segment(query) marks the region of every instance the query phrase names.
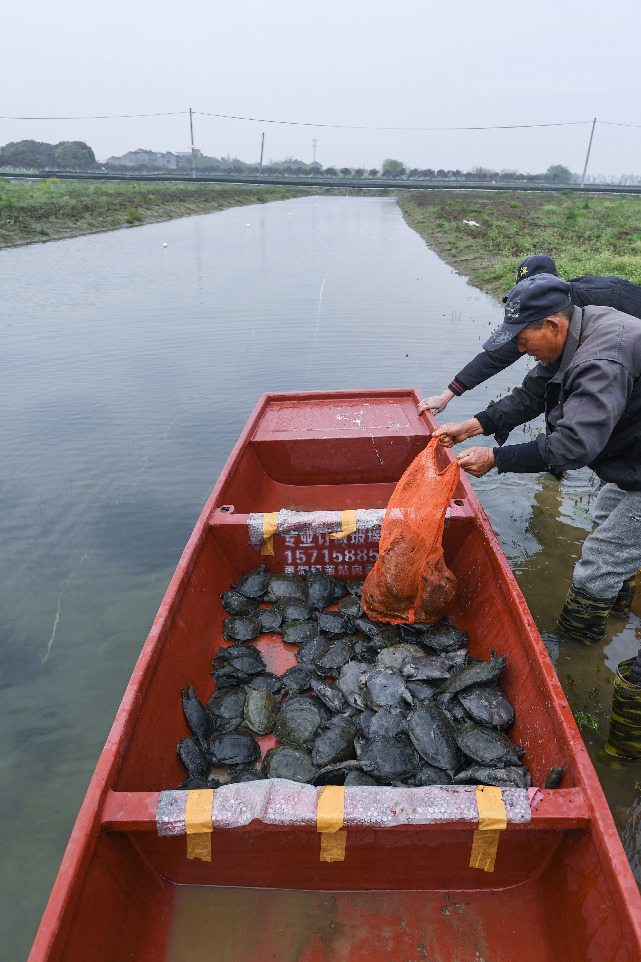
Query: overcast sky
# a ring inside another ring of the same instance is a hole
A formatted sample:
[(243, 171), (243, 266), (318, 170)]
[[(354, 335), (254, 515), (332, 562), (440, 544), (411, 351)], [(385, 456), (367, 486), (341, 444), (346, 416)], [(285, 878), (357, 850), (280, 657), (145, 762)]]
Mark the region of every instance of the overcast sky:
[[(438, 2), (426, 0), (326, 0), (309, 3), (302, 0), (194, 0), (189, 4), (167, 6), (155, 0), (115, 0), (101, 4), (77, 0), (36, 0), (4, 9), (2, 17), (4, 92), (0, 114), (9, 117), (110, 115), (194, 111), (195, 145), (207, 154), (258, 161), (261, 136), (265, 132), (265, 161), (292, 157), (311, 162), (315, 137), (317, 158), (322, 165), (378, 167), (387, 156), (402, 160), (408, 167), (469, 169), (475, 166), (538, 172), (557, 162), (581, 173), (593, 118), (631, 127), (597, 124), (588, 172), (610, 175), (641, 172), (641, 0), (617, 0), (592, 6), (566, 0), (519, 4), (513, 0)], [(100, 159), (138, 147), (177, 151), (190, 148), (189, 118), (182, 115), (100, 120), (0, 120), (0, 144), (28, 138), (46, 141), (85, 140)], [(518, 130), (457, 131), (346, 129), (221, 119), (203, 113), (361, 128), (424, 128), (584, 122), (576, 125)]]

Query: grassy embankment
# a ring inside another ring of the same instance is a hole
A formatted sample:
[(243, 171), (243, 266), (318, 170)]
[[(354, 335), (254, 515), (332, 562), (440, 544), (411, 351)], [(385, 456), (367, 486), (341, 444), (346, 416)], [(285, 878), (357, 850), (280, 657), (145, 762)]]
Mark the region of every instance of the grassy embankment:
[[(516, 266), (526, 255), (543, 252), (554, 257), (560, 276), (570, 278), (583, 274), (616, 275), (641, 285), (641, 195), (601, 195), (593, 193), (555, 192), (550, 193), (461, 191), (414, 191), (402, 193), (398, 200), (406, 220), (445, 261), (470, 278), (471, 284), (500, 297), (514, 285)], [(476, 221), (480, 226), (469, 226), (465, 220)]]
[(0, 180), (0, 247), (44, 241), (168, 220), (189, 215), (217, 211), (225, 208), (302, 196), (310, 192), (310, 188), (174, 183), (75, 182), (53, 179), (16, 183)]

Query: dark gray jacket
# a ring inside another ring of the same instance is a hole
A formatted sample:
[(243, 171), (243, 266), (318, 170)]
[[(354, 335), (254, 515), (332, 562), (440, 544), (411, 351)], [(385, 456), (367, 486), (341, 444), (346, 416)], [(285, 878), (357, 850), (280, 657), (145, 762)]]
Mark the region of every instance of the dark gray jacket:
[(562, 358), (553, 364), (538, 364), (525, 378), (521, 386), (477, 416), (486, 435), (511, 429), (545, 412), (546, 432), (530, 443), (494, 449), (498, 471), (548, 471), (559, 478), (563, 471), (588, 466), (601, 478), (626, 490), (641, 490), (641, 320), (608, 307), (592, 306), (574, 309)]

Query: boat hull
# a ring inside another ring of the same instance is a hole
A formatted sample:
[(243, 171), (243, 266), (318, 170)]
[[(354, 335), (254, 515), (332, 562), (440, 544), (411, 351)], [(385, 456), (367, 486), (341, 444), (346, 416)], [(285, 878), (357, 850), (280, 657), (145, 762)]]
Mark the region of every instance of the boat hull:
[[(426, 444), (435, 423), (429, 415), (417, 417), (415, 391), (264, 395), (238, 442), (192, 534), (139, 659), (86, 796), (30, 956), (31, 962), (185, 959), (249, 960), (417, 960), (563, 960), (630, 962), (641, 957), (641, 900), (602, 792), (547, 653), (490, 524), (465, 477), (455, 490), (443, 539), (446, 562), (460, 584), (450, 620), (470, 634), (470, 655), (487, 659), (491, 649), (508, 656), (502, 686), (518, 711), (510, 736), (524, 748), (534, 785), (542, 786), (551, 767), (564, 765), (562, 788), (538, 792), (526, 819), (501, 831), (494, 872), (469, 867), (475, 823), (451, 807), (445, 820), (413, 824), (401, 812), (405, 789), (397, 789), (398, 802), (385, 798), (389, 824), (368, 825), (357, 803), (349, 825), (344, 862), (320, 862), (316, 825), (268, 823), (263, 815), (229, 828), (223, 817), (213, 824), (210, 861), (188, 858), (185, 834), (161, 834), (157, 817), (163, 791), (175, 789), (185, 775), (175, 751), (179, 738), (188, 735), (179, 692), (192, 682), (205, 701), (211, 692), (210, 663), (223, 642), (221, 593), (244, 572), (263, 562), (271, 571), (302, 570), (318, 565), (340, 578), (361, 577), (373, 566), (377, 551), (377, 528), (359, 528), (345, 539), (331, 539), (324, 524), (274, 536), (272, 556), (252, 542), (251, 515), (283, 511), (330, 515), (346, 511), (382, 511), (404, 469)], [(272, 670), (280, 672), (296, 660), (276, 636), (263, 636), (256, 643)], [(265, 735), (263, 751), (274, 742)], [(443, 448), (443, 463), (453, 456)]]

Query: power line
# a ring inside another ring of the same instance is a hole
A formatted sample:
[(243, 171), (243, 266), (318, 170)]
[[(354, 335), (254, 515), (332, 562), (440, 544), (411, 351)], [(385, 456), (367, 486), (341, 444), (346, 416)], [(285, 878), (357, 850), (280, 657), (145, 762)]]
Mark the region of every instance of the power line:
[(331, 124), (310, 122), (290, 121), (229, 115), (205, 112), (196, 112), (203, 116), (208, 116), (220, 119), (228, 119), (253, 122), (285, 125), (357, 130), (404, 131), (412, 131), (416, 132), (493, 130), (553, 127), (591, 124), (592, 120), (533, 124), (493, 125), (485, 126), (426, 127), (408, 127)]
[[(386, 126), (320, 123), (307, 121), (294, 121), (269, 118), (259, 118), (200, 111), (192, 111), (193, 114), (220, 119), (229, 119), (239, 121), (294, 126), (314, 127), (330, 129), (424, 132), (471, 131), (494, 130), (529, 129), (585, 125), (592, 124), (591, 120), (540, 123), (532, 124), (417, 127), (409, 126)], [(185, 116), (190, 114), (190, 110), (104, 115), (34, 116), (0, 116), (0, 120), (25, 121), (62, 121), (122, 119), (173, 116)], [(601, 120), (597, 123), (614, 126), (641, 128), (641, 124), (636, 124)]]
[(0, 120), (26, 120), (30, 121), (37, 120), (92, 120), (113, 119), (168, 116), (185, 115), (189, 114), (189, 110), (184, 111), (130, 114), (108, 115), (80, 116), (0, 116)]

